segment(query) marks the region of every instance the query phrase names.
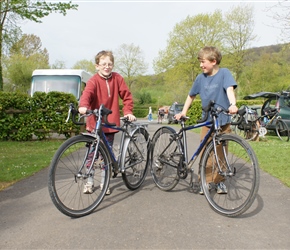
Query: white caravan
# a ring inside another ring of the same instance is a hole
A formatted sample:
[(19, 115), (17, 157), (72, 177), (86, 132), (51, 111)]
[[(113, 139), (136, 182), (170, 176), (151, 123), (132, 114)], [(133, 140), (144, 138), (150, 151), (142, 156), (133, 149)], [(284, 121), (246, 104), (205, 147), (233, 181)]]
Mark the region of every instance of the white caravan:
[(57, 91), (67, 93), (72, 93), (78, 101), (87, 82), (92, 76), (91, 74), (83, 70), (69, 69), (38, 69), (33, 71), (32, 75), (31, 92), (31, 97), (36, 92), (43, 92), (47, 93), (51, 91)]

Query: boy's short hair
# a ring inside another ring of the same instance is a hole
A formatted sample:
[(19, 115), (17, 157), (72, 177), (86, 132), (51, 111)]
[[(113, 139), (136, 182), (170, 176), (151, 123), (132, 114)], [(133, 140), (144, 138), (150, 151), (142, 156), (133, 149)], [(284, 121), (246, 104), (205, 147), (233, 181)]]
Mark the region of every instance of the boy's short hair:
[(222, 59), (222, 57), (221, 53), (216, 47), (210, 46), (206, 46), (198, 52), (198, 60), (206, 59), (212, 62), (212, 61), (216, 60), (216, 63), (219, 65)]
[(100, 58), (107, 56), (109, 56), (111, 61), (112, 61), (113, 65), (114, 63), (114, 57), (112, 51), (104, 50), (100, 51), (95, 57), (95, 63), (98, 65), (100, 61)]

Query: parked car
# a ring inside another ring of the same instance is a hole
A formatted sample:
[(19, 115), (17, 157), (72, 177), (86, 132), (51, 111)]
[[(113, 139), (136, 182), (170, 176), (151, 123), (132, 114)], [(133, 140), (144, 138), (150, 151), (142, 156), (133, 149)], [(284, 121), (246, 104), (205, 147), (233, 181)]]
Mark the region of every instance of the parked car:
[(169, 108), (167, 117), (168, 121), (168, 124), (173, 123), (177, 123), (177, 122), (174, 118), (174, 116), (182, 111), (184, 104), (181, 104), (175, 103)]
[[(261, 110), (261, 114), (264, 115), (265, 113), (265, 109), (268, 108), (274, 108), (278, 109), (279, 114), (284, 121), (285, 121), (289, 128), (290, 128), (290, 92), (284, 91), (280, 92), (276, 92), (278, 93), (272, 92), (261, 92), (249, 95), (244, 97), (245, 100), (260, 98), (266, 98), (266, 99), (263, 104)], [(275, 129), (275, 127), (274, 127), (270, 129)]]

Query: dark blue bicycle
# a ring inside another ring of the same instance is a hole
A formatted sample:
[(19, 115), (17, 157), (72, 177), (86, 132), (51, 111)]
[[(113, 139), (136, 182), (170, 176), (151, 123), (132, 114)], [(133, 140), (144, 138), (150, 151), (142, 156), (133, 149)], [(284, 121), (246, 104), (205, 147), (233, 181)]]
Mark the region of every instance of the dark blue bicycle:
[[(185, 179), (191, 173), (190, 186), (194, 188), (193, 175), (193, 164), (202, 151), (199, 165), (200, 183), (206, 198), (212, 209), (223, 215), (232, 217), (237, 216), (245, 212), (252, 204), (256, 196), (259, 186), (259, 167), (257, 158), (249, 143), (242, 138), (234, 134), (225, 134), (221, 133), (217, 118), (221, 112), (228, 112), (223, 108), (217, 106), (213, 101), (203, 110), (206, 114), (203, 120), (198, 121), (197, 125), (185, 126), (186, 117), (181, 118), (181, 128), (177, 133), (173, 128), (166, 126), (159, 128), (152, 137), (151, 166), (151, 174), (155, 183), (161, 190), (166, 191), (172, 190), (178, 183), (180, 179)], [(188, 156), (187, 149), (187, 144), (186, 131), (198, 128), (204, 126), (210, 126), (210, 130), (191, 157)], [(222, 194), (218, 194), (218, 186), (214, 180), (217, 178), (222, 179), (227, 191)], [(212, 117), (211, 121), (206, 121), (209, 115)]]

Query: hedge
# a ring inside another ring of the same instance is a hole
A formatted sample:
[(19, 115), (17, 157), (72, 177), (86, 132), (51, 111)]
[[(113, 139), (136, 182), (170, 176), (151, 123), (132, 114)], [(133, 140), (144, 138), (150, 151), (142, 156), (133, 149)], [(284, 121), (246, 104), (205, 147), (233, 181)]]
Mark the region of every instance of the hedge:
[[(58, 133), (59, 135), (63, 135), (67, 138), (74, 134), (79, 133), (81, 129), (80, 126), (74, 125), (71, 120), (66, 123), (65, 121), (68, 113), (68, 104), (73, 102), (77, 108), (78, 104), (76, 98), (71, 94), (56, 92), (42, 93), (44, 92), (36, 92), (32, 98), (27, 94), (4, 92), (0, 92), (0, 140), (9, 140), (24, 141), (31, 140), (35, 134), (36, 139), (41, 140), (48, 137), (52, 133)], [(197, 120), (201, 118), (201, 104), (200, 100), (195, 100), (187, 114), (190, 118), (187, 122), (187, 124), (195, 124)], [(148, 114), (148, 107), (135, 105), (134, 110), (134, 115), (139, 118), (145, 118)], [(237, 106), (247, 105), (249, 106), (262, 104), (261, 100), (241, 100), (237, 102)], [(120, 105), (120, 110), (122, 110), (122, 105)]]
[(35, 93), (32, 98), (28, 94), (0, 92), (0, 140), (9, 140), (24, 141), (31, 140), (34, 134), (40, 140), (45, 138), (52, 132), (65, 135), (67, 137), (71, 136), (72, 133), (78, 133), (80, 129), (79, 126), (74, 125), (70, 120), (67, 124), (65, 121), (68, 113), (68, 104), (73, 103), (77, 106), (77, 101), (73, 95), (59, 92), (49, 92), (48, 94), (40, 92)]
[[(64, 135), (67, 138), (74, 134), (80, 133), (81, 127), (73, 124), (71, 120), (67, 123), (65, 122), (68, 114), (68, 104), (74, 103), (77, 108), (78, 103), (75, 97), (71, 94), (53, 91), (48, 93), (41, 92), (37, 92), (31, 97), (27, 94), (4, 92), (0, 92), (0, 140), (8, 140), (25, 141), (33, 139), (33, 134), (39, 140), (49, 137), (52, 133), (56, 133), (60, 135)], [(149, 108), (135, 107), (134, 111), (135, 117), (146, 117)]]

